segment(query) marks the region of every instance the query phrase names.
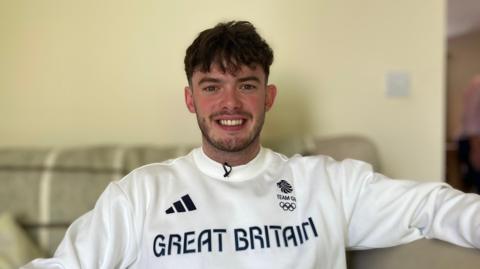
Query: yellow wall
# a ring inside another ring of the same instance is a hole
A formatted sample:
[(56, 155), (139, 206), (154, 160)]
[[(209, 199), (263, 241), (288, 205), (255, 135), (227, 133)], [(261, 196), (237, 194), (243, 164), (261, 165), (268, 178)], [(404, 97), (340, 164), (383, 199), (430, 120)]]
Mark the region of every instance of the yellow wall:
[[(328, 136), (346, 133), (359, 133), (370, 137), (379, 147), (384, 172), (393, 177), (440, 180), (443, 174), (444, 108), (443, 74), (444, 38), (444, 2), (436, 0), (419, 1), (415, 0), (393, 1), (367, 0), (363, 1), (313, 0), (175, 1), (52, 1), (0, 0), (0, 146), (25, 145), (48, 146), (78, 145), (104, 143), (153, 143), (157, 144), (200, 143), (194, 116), (188, 113), (183, 104), (183, 88), (186, 82), (183, 71), (183, 52), (199, 31), (222, 20), (239, 19), (251, 20), (274, 48), (276, 58), (270, 79), (279, 87), (277, 105), (268, 116), (264, 137), (283, 137), (309, 133)], [(404, 98), (386, 98), (384, 94), (385, 74), (393, 70), (407, 71), (412, 77), (411, 96)]]

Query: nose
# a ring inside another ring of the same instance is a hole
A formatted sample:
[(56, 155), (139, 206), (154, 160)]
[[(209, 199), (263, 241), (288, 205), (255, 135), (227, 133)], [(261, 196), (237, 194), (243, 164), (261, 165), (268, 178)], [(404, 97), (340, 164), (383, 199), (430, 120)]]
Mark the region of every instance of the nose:
[(235, 88), (232, 87), (225, 89), (222, 100), (222, 105), (223, 109), (230, 110), (237, 110), (241, 108), (242, 104), (240, 94)]

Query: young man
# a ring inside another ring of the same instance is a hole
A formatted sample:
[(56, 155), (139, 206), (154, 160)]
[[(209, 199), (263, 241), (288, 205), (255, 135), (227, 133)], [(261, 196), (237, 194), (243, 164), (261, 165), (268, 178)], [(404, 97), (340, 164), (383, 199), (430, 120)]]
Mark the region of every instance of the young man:
[(350, 160), (339, 162), (320, 156), (287, 158), (260, 146), (259, 138), (266, 112), (272, 107), (276, 94), (275, 86), (268, 84), (269, 67), (273, 60), (273, 52), (249, 22), (228, 22), (202, 32), (188, 49), (185, 59), (185, 68), (189, 85), (185, 89), (185, 101), (189, 110), (196, 115), (202, 134), (202, 147), (192, 151), (189, 155), (159, 164), (151, 164), (135, 170), (120, 181), (110, 184), (100, 198), (94, 209), (73, 223), (52, 259), (34, 260), (23, 268), (289, 268), (346, 268), (345, 248), (361, 249), (393, 246), (425, 237), (442, 239), (462, 246), (480, 248), (480, 198), (476, 195), (466, 195), (440, 183), (418, 183), (410, 181), (392, 180), (373, 172), (368, 164)]

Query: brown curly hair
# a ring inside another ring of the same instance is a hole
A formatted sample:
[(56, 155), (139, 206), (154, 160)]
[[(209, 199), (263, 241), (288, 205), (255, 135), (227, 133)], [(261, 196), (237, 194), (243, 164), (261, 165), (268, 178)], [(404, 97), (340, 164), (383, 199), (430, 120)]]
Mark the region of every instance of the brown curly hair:
[(270, 66), (273, 62), (273, 51), (263, 38), (257, 32), (254, 26), (249, 21), (229, 21), (231, 22), (220, 23), (212, 28), (202, 31), (189, 47), (187, 48), (184, 60), (186, 74), (189, 84), (191, 84), (191, 79), (194, 71), (208, 72), (213, 64), (218, 65), (223, 72), (228, 72), (232, 74), (239, 70), (241, 66), (245, 65), (249, 66), (260, 65), (264, 70), (267, 82)]

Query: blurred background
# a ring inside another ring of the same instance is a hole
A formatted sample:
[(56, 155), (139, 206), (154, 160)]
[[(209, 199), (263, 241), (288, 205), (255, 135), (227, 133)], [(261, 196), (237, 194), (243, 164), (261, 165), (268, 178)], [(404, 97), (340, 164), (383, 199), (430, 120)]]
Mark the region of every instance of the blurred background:
[[(448, 163), (455, 160), (455, 142), (461, 110), (461, 93), (475, 72), (479, 72), (480, 36), (475, 27), (461, 22), (472, 8), (459, 10), (463, 1), (478, 5), (478, 1), (405, 0), (401, 1), (288, 0), (200, 1), (109, 1), (0, 0), (0, 147), (58, 147), (103, 144), (200, 144), (200, 136), (194, 115), (189, 113), (184, 104), (183, 89), (186, 83), (183, 67), (184, 51), (199, 32), (221, 21), (234, 20), (248, 20), (255, 24), (259, 31), (274, 49), (275, 57), (270, 79), (279, 89), (277, 103), (268, 114), (263, 139), (310, 135), (317, 136), (334, 136), (344, 134), (359, 134), (370, 138), (378, 148), (384, 174), (397, 178), (443, 181), (448, 171), (453, 171), (451, 177), (458, 175), (459, 167)], [(453, 18), (447, 11), (456, 10), (461, 15)], [(449, 19), (456, 18), (456, 25)]]
[(448, 0), (447, 35), (446, 70), (446, 176), (450, 184), (464, 191), (480, 193), (480, 148), (478, 147), (480, 139), (480, 17), (480, 1), (472, 0)]

